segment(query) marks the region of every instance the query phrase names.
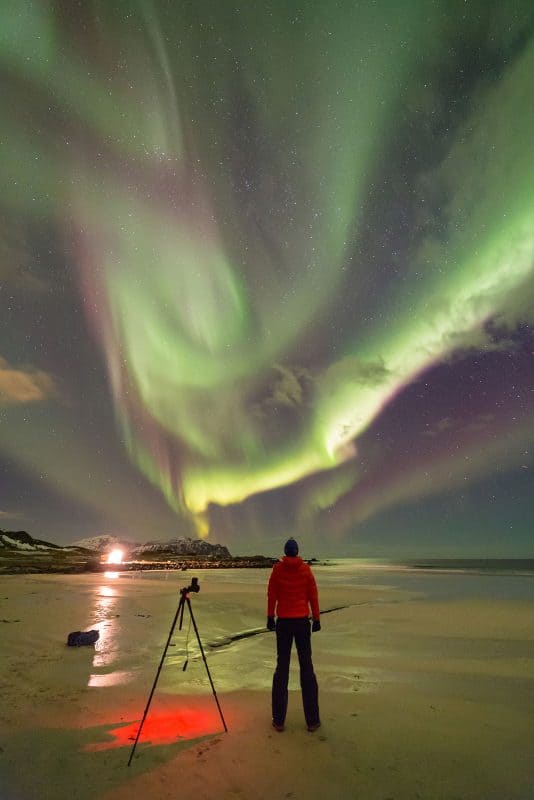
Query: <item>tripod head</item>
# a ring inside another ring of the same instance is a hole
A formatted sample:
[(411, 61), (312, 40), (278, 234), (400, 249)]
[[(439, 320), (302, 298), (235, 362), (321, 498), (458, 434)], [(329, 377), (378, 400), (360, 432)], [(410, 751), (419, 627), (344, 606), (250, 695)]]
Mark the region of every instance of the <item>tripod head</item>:
[(192, 592), (198, 593), (200, 590), (200, 588), (197, 577), (193, 577), (191, 580), (191, 585), (187, 587), (180, 588), (180, 593), (183, 597)]

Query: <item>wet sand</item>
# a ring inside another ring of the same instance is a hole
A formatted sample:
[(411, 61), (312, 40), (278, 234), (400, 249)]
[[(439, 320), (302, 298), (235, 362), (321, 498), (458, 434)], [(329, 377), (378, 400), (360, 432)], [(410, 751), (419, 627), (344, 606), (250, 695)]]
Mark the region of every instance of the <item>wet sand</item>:
[[(137, 726), (143, 712), (179, 598), (179, 588), (190, 580), (189, 574), (169, 573), (167, 577), (45, 576), (5, 576), (0, 578), (0, 689), (0, 797), (4, 800), (61, 800), (73, 796), (85, 800), (131, 800), (132, 792), (149, 800), (184, 797), (318, 800), (330, 796), (368, 800), (469, 800), (531, 800), (534, 796), (534, 767), (531, 744), (534, 721), (534, 602), (466, 599), (434, 601), (379, 585), (350, 585), (316, 569), (322, 609), (338, 608), (323, 616), (321, 632), (313, 636), (314, 662), (319, 683), (322, 727), (312, 735), (305, 730), (294, 654), (286, 731), (277, 734), (270, 726), (270, 686), (275, 654), (274, 636), (264, 631), (231, 641), (232, 636), (261, 630), (265, 616), (265, 571), (200, 573), (201, 594), (192, 596), (193, 607), (228, 731), (224, 731), (192, 629), (186, 653), (187, 613), (182, 633), (176, 630), (132, 766), (126, 767)], [(66, 648), (68, 631), (97, 627), (102, 635), (96, 648)]]

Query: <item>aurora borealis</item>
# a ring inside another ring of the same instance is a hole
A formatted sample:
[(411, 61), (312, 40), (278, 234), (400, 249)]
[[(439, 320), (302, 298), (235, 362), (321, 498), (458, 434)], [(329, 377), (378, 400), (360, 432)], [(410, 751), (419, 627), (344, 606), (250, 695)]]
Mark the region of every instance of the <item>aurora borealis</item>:
[(387, 552), (391, 549), (532, 554), (531, 476), (534, 432), (534, 145), (534, 13), (529, 2), (430, 2), (397, 2), (249, 3), (240, 8), (229, 2), (43, 2), (10, 5), (4, 11), (0, 50), (2, 77), (2, 252), (0, 270), (3, 335), (0, 344), (1, 469), (0, 524), (66, 540), (112, 530), (139, 540), (197, 532), (240, 552), (266, 549), (289, 529), (321, 552)]

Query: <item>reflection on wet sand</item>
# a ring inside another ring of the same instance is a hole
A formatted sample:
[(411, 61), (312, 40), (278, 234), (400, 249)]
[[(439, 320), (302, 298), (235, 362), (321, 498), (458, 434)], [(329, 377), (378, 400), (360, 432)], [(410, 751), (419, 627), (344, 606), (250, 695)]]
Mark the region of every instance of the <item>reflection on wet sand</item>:
[[(115, 671), (110, 668), (119, 658), (120, 622), (120, 616), (118, 612), (119, 596), (116, 588), (108, 585), (99, 585), (95, 588), (93, 611), (93, 620), (90, 625), (99, 631), (100, 636), (95, 646), (95, 652), (93, 660), (93, 668), (98, 671), (89, 675), (88, 686), (93, 687), (103, 687), (126, 683), (132, 679), (132, 673), (127, 671)], [(114, 577), (119, 573), (106, 573), (105, 577)]]

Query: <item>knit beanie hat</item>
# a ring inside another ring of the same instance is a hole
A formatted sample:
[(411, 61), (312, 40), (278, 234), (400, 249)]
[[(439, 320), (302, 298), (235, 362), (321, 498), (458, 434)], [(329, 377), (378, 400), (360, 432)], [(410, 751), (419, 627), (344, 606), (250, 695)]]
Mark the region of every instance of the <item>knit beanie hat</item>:
[(289, 556), (294, 557), (298, 555), (299, 549), (298, 544), (295, 539), (291, 538), (285, 543), (284, 550), (285, 555)]

